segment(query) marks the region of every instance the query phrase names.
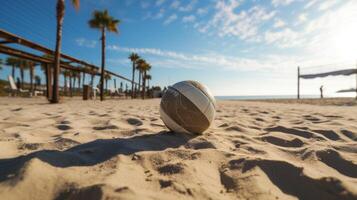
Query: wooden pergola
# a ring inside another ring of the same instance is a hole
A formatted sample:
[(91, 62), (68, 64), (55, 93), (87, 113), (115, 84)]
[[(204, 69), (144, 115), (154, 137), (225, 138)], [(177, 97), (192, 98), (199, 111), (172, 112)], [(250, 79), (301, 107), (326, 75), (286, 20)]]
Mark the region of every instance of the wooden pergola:
[[(3, 40), (0, 43), (0, 53), (1, 53), (41, 63), (46, 64), (46, 72), (50, 80), (47, 80), (47, 91), (49, 91), (51, 86), (51, 75), (49, 68), (50, 64), (54, 63), (53, 59), (40, 56), (27, 52), (10, 47), (5, 44), (17, 44), (40, 52), (44, 54), (54, 55), (54, 51), (48, 48), (13, 34), (6, 31), (0, 28), (0, 36)], [(87, 73), (91, 74), (100, 75), (100, 67), (86, 62), (68, 55), (61, 53), (60, 68)], [(105, 73), (109, 74), (113, 76), (129, 82), (133, 84), (138, 85), (139, 84), (127, 78), (111, 71), (105, 70)], [(73, 63), (79, 64), (81, 66), (74, 66)], [(85, 66), (86, 66), (92, 69), (88, 70)]]

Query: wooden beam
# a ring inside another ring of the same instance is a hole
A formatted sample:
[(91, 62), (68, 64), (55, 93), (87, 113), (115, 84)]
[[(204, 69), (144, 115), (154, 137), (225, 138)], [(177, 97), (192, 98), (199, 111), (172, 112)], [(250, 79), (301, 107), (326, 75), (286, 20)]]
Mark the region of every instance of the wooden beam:
[[(3, 38), (7, 40), (13, 41), (18, 44), (37, 50), (43, 53), (53, 55), (54, 53), (52, 50), (43, 46), (30, 41), (8, 32), (2, 29), (0, 29), (0, 38)], [(65, 54), (61, 54), (61, 58), (68, 60), (71, 62), (74, 62), (82, 65), (91, 67), (93, 69), (100, 71), (100, 68), (92, 64), (86, 62), (67, 55)], [(105, 72), (109, 74), (117, 77), (124, 80), (131, 82), (131, 80), (126, 78), (125, 77), (115, 73), (106, 70)], [(134, 82), (134, 84), (138, 85), (138, 83)]]
[[(0, 44), (0, 53), (1, 53), (17, 57), (29, 60), (36, 62), (51, 64), (53, 63), (53, 60), (39, 56), (29, 53), (19, 50), (3, 45)], [(60, 67), (71, 70), (78, 71), (82, 72), (84, 70), (81, 68), (75, 67), (61, 62), (61, 63)]]
[(4, 44), (15, 43), (13, 41), (5, 40), (1, 41), (0, 40), (0, 44)]

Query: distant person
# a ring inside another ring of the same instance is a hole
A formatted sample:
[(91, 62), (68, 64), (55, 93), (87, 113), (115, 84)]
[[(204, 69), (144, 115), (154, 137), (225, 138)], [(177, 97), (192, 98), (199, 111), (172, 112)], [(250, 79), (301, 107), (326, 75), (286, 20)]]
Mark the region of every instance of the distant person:
[(321, 85), (320, 88), (320, 98), (323, 99), (323, 85)]

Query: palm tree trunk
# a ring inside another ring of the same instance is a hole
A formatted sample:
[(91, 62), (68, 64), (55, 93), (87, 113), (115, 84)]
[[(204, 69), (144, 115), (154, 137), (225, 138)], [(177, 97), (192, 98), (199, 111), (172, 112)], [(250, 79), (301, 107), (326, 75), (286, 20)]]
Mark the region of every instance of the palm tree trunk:
[(61, 46), (62, 36), (62, 28), (64, 16), (65, 8), (65, 1), (63, 0), (57, 0), (56, 13), (57, 11), (57, 21), (56, 40), (56, 45), (54, 59), (54, 63), (53, 82), (53, 90), (52, 99), (49, 101), (52, 103), (58, 103), (59, 101), (59, 83), (60, 63)]
[(52, 75), (51, 77), (52, 73), (52, 67), (48, 64), (46, 64), (46, 76), (47, 92), (47, 96), (48, 100), (52, 99)]
[(44, 72), (46, 84), (46, 96), (48, 99), (49, 95), (49, 84), (48, 69), (48, 64), (44, 64), (45, 66), (44, 67), (44, 71), (46, 72)]
[(21, 84), (21, 88), (24, 89), (24, 72), (23, 65), (20, 69)]
[(84, 72), (83, 71), (83, 76), (82, 81), (83, 79), (83, 84), (85, 84), (86, 73)]
[(73, 76), (73, 80), (72, 87), (73, 93), (75, 93), (76, 89), (75, 87), (77, 78), (76, 76)]
[(141, 87), (141, 81), (142, 77), (142, 73), (139, 69), (139, 77), (138, 86), (138, 90), (137, 90), (140, 95)]
[(71, 98), (73, 96), (72, 91), (73, 90), (72, 83), (72, 76), (69, 76), (69, 85), (70, 89), (69, 87), (70, 95)]
[(91, 83), (90, 84), (93, 89), (94, 83), (94, 74), (91, 74)]
[(15, 65), (12, 65), (12, 77), (15, 78)]
[(78, 78), (78, 89), (82, 88), (81, 87), (81, 75), (79, 73)]
[(34, 66), (30, 66), (30, 70), (29, 68), (30, 72), (30, 81), (31, 91), (33, 94), (34, 87), (33, 83), (34, 71)]
[(101, 71), (100, 88), (100, 100), (103, 101), (104, 99), (104, 80), (105, 64), (105, 36), (106, 38), (105, 33), (105, 28), (102, 28), (102, 39), (101, 37), (102, 43), (102, 56)]
[(131, 98), (134, 98), (134, 87), (135, 73), (135, 63), (133, 60), (132, 67), (132, 87)]
[(146, 83), (146, 71), (144, 71), (143, 78), (143, 84), (142, 95), (142, 99), (145, 99), (145, 95)]
[(64, 75), (64, 92), (67, 97), (67, 77), (68, 76)]

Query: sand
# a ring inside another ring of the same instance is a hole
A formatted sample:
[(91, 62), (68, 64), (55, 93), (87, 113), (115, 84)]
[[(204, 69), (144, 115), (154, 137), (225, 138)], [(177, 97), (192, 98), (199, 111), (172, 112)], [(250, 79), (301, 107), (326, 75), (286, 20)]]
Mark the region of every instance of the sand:
[(18, 199), (357, 199), (357, 106), (324, 106), (297, 104), (231, 101), (218, 101), (216, 119), (210, 129), (202, 135), (187, 135), (168, 132), (159, 116), (159, 100), (109, 100), (104, 102), (94, 101), (69, 100), (57, 105), (50, 105), (42, 98), (0, 98), (0, 197), (7, 200)]

